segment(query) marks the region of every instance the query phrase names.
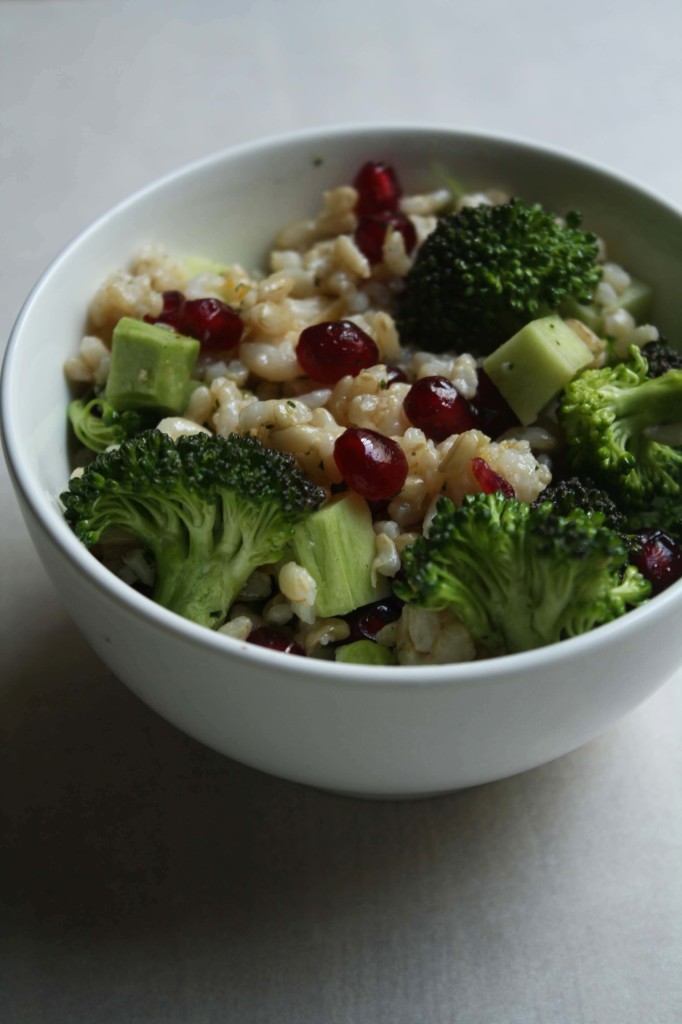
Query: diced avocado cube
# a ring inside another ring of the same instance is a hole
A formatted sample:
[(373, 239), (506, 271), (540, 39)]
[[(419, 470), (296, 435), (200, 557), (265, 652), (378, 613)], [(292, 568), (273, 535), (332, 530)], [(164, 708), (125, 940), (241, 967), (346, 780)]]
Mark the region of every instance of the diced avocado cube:
[(392, 650), (384, 645), (367, 639), (363, 639), (336, 648), (336, 660), (345, 663), (371, 664), (378, 665), (389, 665), (396, 664), (396, 659)]
[(147, 408), (155, 408), (161, 412), (180, 414), (185, 410), (192, 387), (191, 376), (200, 347), (197, 340), (179, 334), (165, 327), (124, 316), (117, 324), (113, 334), (110, 368), (105, 393), (106, 400), (118, 411)]
[(228, 268), (228, 264), (219, 263), (206, 257), (194, 254), (191, 254), (184, 257), (184, 270), (190, 278), (200, 274), (209, 273), (218, 276), (222, 276)]
[(653, 303), (653, 289), (650, 285), (631, 278), (631, 283), (625, 291), (618, 297), (617, 308), (623, 308), (631, 314), (636, 323), (646, 322), (650, 315)]
[(601, 337), (605, 332), (604, 321), (604, 314), (623, 308), (631, 314), (636, 323), (645, 323), (650, 314), (653, 303), (653, 289), (650, 285), (635, 279), (631, 279), (630, 285), (617, 297), (617, 301), (608, 307), (594, 303), (586, 304), (580, 304), (574, 298), (570, 298), (561, 305), (560, 312), (563, 317), (578, 319)]
[(389, 593), (391, 587), (385, 577), (379, 577), (375, 586), (372, 582), (371, 566), (376, 555), (376, 536), (373, 529), (370, 510), (363, 498), (348, 492), (307, 517), (295, 528), (292, 545), (295, 560), (310, 573), (317, 585), (315, 608), (316, 614), (323, 617), (343, 615), (356, 608), (380, 599)]
[(532, 423), (542, 408), (558, 394), (573, 378), (577, 373), (591, 363), (594, 355), (576, 333), (557, 316), (549, 316), (530, 322), (489, 356), (484, 363), (484, 369), (524, 426)]
[(559, 311), (563, 317), (567, 319), (571, 318), (579, 320), (592, 330), (595, 334), (600, 335), (603, 329), (603, 321), (602, 308), (594, 304), (582, 304), (571, 297), (562, 304)]

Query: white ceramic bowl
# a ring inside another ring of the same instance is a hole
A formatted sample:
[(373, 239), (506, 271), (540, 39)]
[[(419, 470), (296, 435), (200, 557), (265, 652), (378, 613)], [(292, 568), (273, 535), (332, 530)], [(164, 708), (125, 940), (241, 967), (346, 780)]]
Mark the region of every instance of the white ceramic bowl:
[(422, 668), (361, 667), (286, 656), (217, 635), (152, 604), (104, 569), (73, 536), (60, 514), (57, 497), (68, 479), (66, 406), (69, 395), (61, 366), (83, 334), (87, 303), (106, 274), (126, 264), (140, 245), (155, 239), (168, 249), (259, 266), (279, 225), (314, 212), (323, 189), (348, 181), (365, 159), (385, 159), (396, 165), (407, 192), (434, 186), (433, 166), (445, 167), (474, 189), (497, 186), (560, 211), (582, 209), (586, 225), (608, 239), (610, 255), (657, 288), (654, 321), (673, 339), (682, 319), (682, 218), (680, 213), (639, 187), (603, 169), (564, 154), (525, 142), (447, 129), (365, 126), (308, 132), (243, 146), (183, 169), (133, 196), (87, 229), (56, 259), (32, 292), (18, 320), (8, 348), (2, 378), (2, 420), (7, 457), (25, 519), (37, 549), (68, 610), (98, 654), (127, 685), (162, 716), (206, 744), (245, 763), (292, 780), (358, 795), (407, 796), (434, 793), (496, 779), (545, 763), (596, 736), (661, 685), (682, 661), (682, 583), (622, 618), (588, 634), (547, 648), (479, 663)]

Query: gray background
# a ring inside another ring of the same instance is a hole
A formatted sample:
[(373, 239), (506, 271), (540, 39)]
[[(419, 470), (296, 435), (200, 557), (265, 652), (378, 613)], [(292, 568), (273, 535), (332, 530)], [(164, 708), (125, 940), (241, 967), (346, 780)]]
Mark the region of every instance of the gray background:
[[(0, 1018), (4, 1024), (24, 1022), (310, 1024), (677, 1024), (682, 1018), (682, 675), (600, 739), (553, 764), (510, 780), (420, 803), (362, 802), (331, 796), (266, 777), (203, 749), (147, 710), (98, 661), (67, 618), (31, 548), (3, 466), (0, 479), (2, 562), (0, 577), (0, 858)], [(49, 259), (96, 214), (163, 172), (232, 143), (305, 126), (381, 119), (438, 122), (518, 134), (564, 147), (618, 169), (682, 206), (682, 6), (677, 2), (556, 5), (538, 2), (393, 2), (115, 3), (0, 2), (2, 299), (0, 310), (2, 344), (26, 293)]]

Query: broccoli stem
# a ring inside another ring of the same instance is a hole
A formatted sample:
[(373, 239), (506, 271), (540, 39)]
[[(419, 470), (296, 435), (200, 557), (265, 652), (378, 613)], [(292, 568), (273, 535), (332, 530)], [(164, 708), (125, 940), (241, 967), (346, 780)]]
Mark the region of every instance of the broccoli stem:
[[(651, 426), (682, 422), (682, 410), (679, 390), (672, 388), (665, 376), (647, 379), (630, 388), (614, 388), (612, 396), (613, 408), (616, 418), (621, 421), (627, 434), (633, 436)], [(669, 371), (679, 375), (682, 380), (682, 371)]]
[(247, 525), (239, 521), (235, 503), (223, 496), (218, 503), (199, 510), (190, 527), (180, 537), (171, 533), (153, 546), (157, 567), (158, 580), (153, 600), (191, 620), (210, 627), (224, 620), (231, 606), (257, 564), (276, 560), (282, 551), (273, 552), (271, 545), (259, 542), (259, 537), (270, 537), (278, 511), (272, 503), (266, 503)]

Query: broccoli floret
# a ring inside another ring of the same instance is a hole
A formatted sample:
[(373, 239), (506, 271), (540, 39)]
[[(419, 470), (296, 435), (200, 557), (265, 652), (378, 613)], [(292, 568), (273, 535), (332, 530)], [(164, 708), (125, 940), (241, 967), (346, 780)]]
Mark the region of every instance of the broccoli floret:
[(642, 531), (663, 530), (676, 540), (682, 543), (682, 502), (679, 496), (671, 495), (661, 495), (653, 498), (643, 507), (632, 509), (626, 516), (626, 528), (632, 544), (636, 547), (637, 543), (637, 535)]
[(421, 538), (403, 553), (404, 582), (395, 582), (395, 592), (407, 602), (428, 610), (454, 610), (481, 646), (494, 653), (511, 653), (540, 647), (587, 631), (620, 615), (649, 596), (650, 585), (635, 567), (627, 564), (628, 552), (620, 537), (605, 525), (603, 513), (576, 509), (562, 516), (549, 501), (532, 506), (498, 493), (468, 495), (459, 509), (448, 498), (439, 499), (427, 538)]
[(119, 448), (98, 455), (81, 476), (71, 479), (69, 490), (61, 496), (67, 521), (88, 548), (97, 543), (111, 526), (132, 533), (153, 556), (156, 564), (156, 583), (153, 597), (158, 603), (197, 623), (216, 628), (222, 625), (237, 594), (255, 568), (278, 559), (292, 535), (295, 525), (322, 502), (325, 493), (304, 476), (291, 456), (265, 447), (255, 438), (233, 434), (226, 438), (203, 434), (181, 437), (176, 441), (154, 429), (122, 443)]
[(682, 369), (682, 353), (668, 345), (665, 339), (661, 338), (657, 341), (651, 342), (646, 345), (644, 353), (648, 366), (648, 377), (655, 378), (662, 376), (671, 369)]
[(575, 508), (580, 508), (591, 515), (597, 513), (603, 515), (604, 524), (619, 535), (630, 552), (636, 551), (640, 545), (640, 535), (642, 531), (664, 529), (677, 540), (682, 539), (682, 505), (679, 500), (669, 496), (655, 497), (644, 507), (625, 514), (605, 491), (588, 478), (571, 477), (552, 484), (543, 491), (533, 504), (537, 505), (550, 500), (559, 514), (567, 515)]
[(560, 400), (559, 415), (566, 441), (567, 462), (578, 475), (589, 475), (615, 498), (622, 509), (627, 512), (645, 507), (656, 497), (679, 507), (682, 490), (682, 449), (665, 442), (662, 429), (682, 422), (682, 370), (673, 369), (654, 379), (649, 378), (647, 362), (639, 349), (631, 345), (629, 361), (600, 369), (583, 371), (565, 388)]
[(596, 263), (598, 244), (595, 236), (580, 229), (581, 217), (577, 212), (568, 213), (563, 223), (540, 206), (513, 199), (504, 205), (483, 205), (444, 215), (422, 246), (405, 281), (405, 288), (399, 300), (398, 325), (403, 341), (429, 351), (455, 349), (488, 354), (518, 331), (525, 323), (552, 312), (570, 296), (581, 302), (589, 301), (601, 275)]
[(573, 476), (552, 484), (543, 491), (533, 504), (536, 506), (550, 501), (559, 515), (566, 516), (578, 507), (590, 515), (596, 514), (601, 515), (605, 526), (617, 533), (623, 535), (627, 532), (626, 518), (609, 495), (589, 478), (581, 478)]
[(68, 416), (76, 436), (83, 445), (95, 452), (100, 453), (110, 446), (116, 444), (154, 426), (159, 418), (159, 414), (149, 410), (131, 410), (119, 413), (106, 399), (98, 397), (88, 399), (83, 398), (72, 401), (68, 408)]

